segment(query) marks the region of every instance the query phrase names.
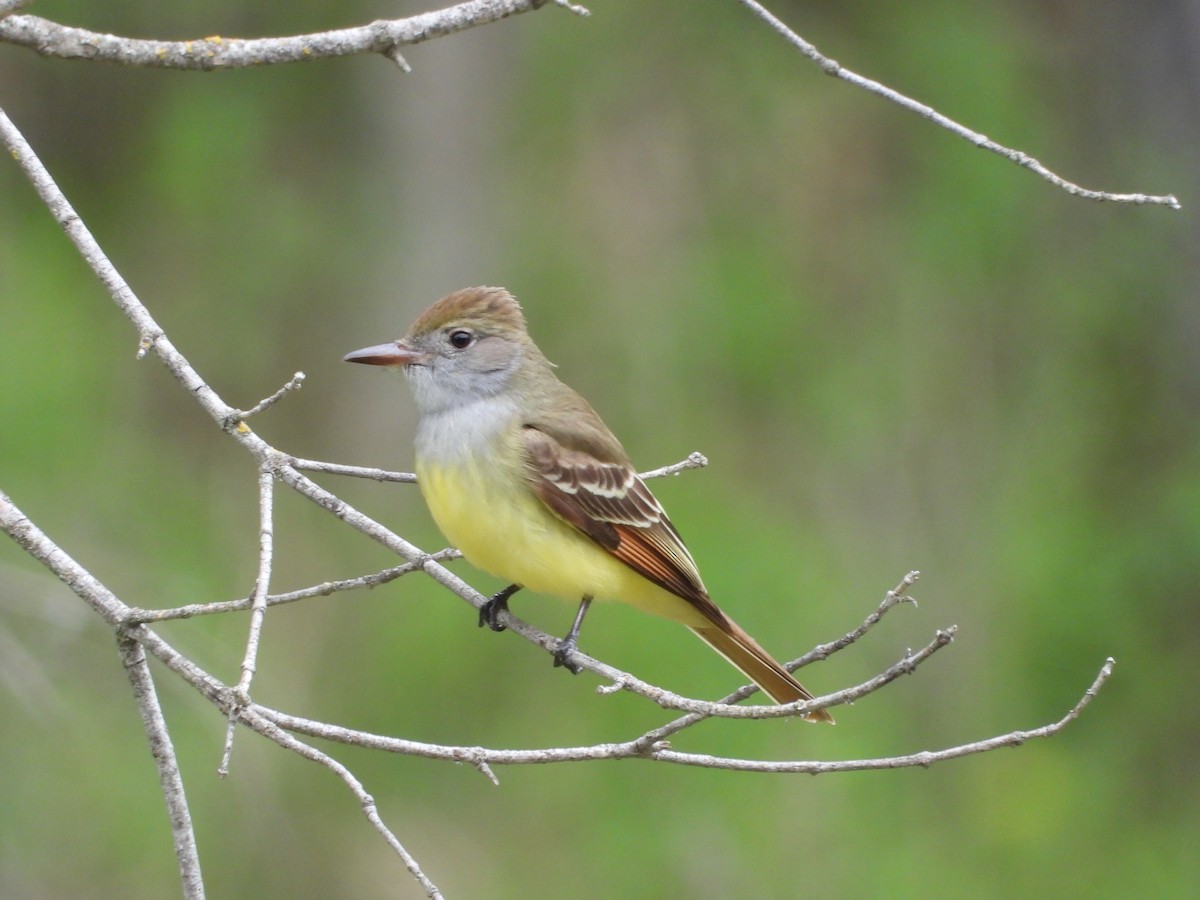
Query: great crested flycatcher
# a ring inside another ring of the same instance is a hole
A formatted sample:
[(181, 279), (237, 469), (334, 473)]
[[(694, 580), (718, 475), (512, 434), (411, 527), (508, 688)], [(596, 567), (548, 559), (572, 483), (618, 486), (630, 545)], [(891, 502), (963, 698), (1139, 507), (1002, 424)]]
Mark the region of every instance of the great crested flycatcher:
[[(522, 588), (581, 602), (573, 627), (556, 652), (556, 663), (569, 666), (580, 624), (592, 598), (617, 600), (684, 624), (781, 704), (813, 696), (711, 600), (692, 557), (662, 507), (635, 470), (625, 450), (585, 399), (557, 378), (550, 363), (528, 335), (522, 310), (510, 292), (498, 287), (472, 287), (449, 294), (427, 309), (400, 340), (349, 353), (345, 361), (402, 368), (412, 387), (420, 416), (416, 437), (416, 470), (420, 489), (439, 528), (472, 564), (514, 584), (496, 594), (480, 611), (480, 623), (502, 631), (497, 617), (515, 591)], [(824, 709), (807, 715), (813, 721), (834, 721)]]

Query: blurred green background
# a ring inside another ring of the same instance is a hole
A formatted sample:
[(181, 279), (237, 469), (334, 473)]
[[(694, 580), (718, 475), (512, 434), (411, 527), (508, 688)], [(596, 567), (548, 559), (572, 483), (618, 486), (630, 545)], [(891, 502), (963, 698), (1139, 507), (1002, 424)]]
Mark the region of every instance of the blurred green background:
[[(410, 469), (413, 407), (397, 380), (339, 362), (346, 351), (397, 336), (432, 299), (466, 284), (505, 284), (523, 301), (536, 339), (648, 469), (703, 450), (711, 468), (655, 484), (722, 605), (782, 658), (853, 628), (908, 569), (920, 568), (919, 609), (901, 608), (859, 645), (803, 675), (819, 693), (863, 680), (954, 622), (960, 637), (915, 675), (838, 713), (836, 729), (786, 722), (710, 723), (678, 738), (677, 748), (769, 758), (845, 759), (934, 749), (1057, 719), (1112, 654), (1117, 673), (1082, 719), (1054, 739), (919, 770), (810, 777), (731, 774), (630, 762), (499, 770), (499, 789), (470, 768), (333, 748), (363, 780), (397, 834), (450, 897), (1192, 896), (1200, 885), (1196, 585), (1200, 516), (1197, 33), (1186, 3), (770, 3), (772, 9), (840, 63), (910, 94), (1088, 187), (1179, 195), (1184, 211), (1085, 202), (817, 70), (734, 2), (595, 2), (586, 21), (552, 8), (405, 50), (412, 75), (377, 57), (210, 74), (148, 71), (47, 59), (0, 44), (0, 103), (24, 131), (112, 259), (182, 351), (228, 403), (248, 407), (302, 369), (306, 387), (253, 423), (280, 450), (348, 463)], [(11, 163), (0, 170), (0, 489), (129, 604), (159, 606), (246, 596), (256, 575), (255, 467), (152, 360), (134, 361), (137, 339)], [(167, 897), (179, 893), (170, 832), (142, 729), (109, 632), (77, 599), (8, 541), (0, 545), (0, 887), (3, 897)], [(637, 698), (596, 696), (593, 677), (569, 678), (523, 641), (478, 630), (465, 603), (415, 575), (374, 591), (280, 607), (268, 615), (255, 699), (302, 715), (414, 739), (496, 747), (554, 746), (631, 738), (664, 718)], [(421, 893), (330, 773), (243, 732), (227, 780), (215, 777), (225, 727), (217, 712), (154, 664), (184, 772), (210, 897), (411, 897)], [(32, 13), (98, 30), (156, 38), (300, 33), (424, 11), (430, 3), (124, 4), (120, 10), (41, 0)], [(736, 673), (677, 626), (607, 606), (590, 618), (582, 649), (677, 691), (717, 697), (739, 683)], [(382, 569), (396, 560), (298, 496), (279, 498), (276, 589)], [(442, 544), (413, 488), (326, 478), (324, 484), (431, 551)], [(219, 677), (236, 681), (247, 618), (236, 615), (165, 625), (161, 633)], [(565, 631), (572, 609), (522, 594), (513, 609), (551, 632)], [(499, 586), (460, 561), (453, 566), (486, 592)]]

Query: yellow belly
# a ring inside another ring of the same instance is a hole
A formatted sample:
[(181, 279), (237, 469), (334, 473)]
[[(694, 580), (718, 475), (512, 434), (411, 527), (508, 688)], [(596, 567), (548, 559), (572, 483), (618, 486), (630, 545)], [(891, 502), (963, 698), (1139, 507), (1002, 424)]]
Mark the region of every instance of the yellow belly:
[(656, 615), (689, 625), (707, 624), (705, 619), (686, 601), (642, 577), (582, 533), (553, 515), (524, 482), (515, 477), (484, 477), (479, 466), (471, 463), (435, 466), (417, 462), (418, 482), (433, 518), (448, 541), (459, 548), (470, 563), (491, 574), (536, 592), (574, 601), (586, 596), (624, 602)]

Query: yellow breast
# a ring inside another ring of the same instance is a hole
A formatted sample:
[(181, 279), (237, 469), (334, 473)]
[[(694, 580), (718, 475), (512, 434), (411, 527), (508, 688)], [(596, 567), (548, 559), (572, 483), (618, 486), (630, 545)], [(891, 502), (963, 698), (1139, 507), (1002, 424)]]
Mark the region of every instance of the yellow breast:
[(417, 469), (419, 485), (435, 522), (449, 542), (459, 548), (470, 563), (496, 576), (537, 592), (575, 601), (586, 595), (629, 603), (648, 612), (687, 624), (700, 624), (704, 621), (689, 603), (640, 576), (585, 535), (552, 514), (517, 473), (482, 466), (474, 460), (435, 465), (418, 460)]

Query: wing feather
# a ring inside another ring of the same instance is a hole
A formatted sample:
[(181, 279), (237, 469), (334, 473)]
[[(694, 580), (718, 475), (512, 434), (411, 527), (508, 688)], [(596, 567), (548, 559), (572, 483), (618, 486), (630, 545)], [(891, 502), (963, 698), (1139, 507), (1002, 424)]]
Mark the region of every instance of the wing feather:
[(621, 561), (651, 581), (697, 606), (710, 620), (720, 624), (727, 619), (710, 600), (693, 559), (659, 502), (627, 461), (604, 462), (585, 451), (566, 448), (548, 434), (530, 425), (523, 430), (532, 489), (553, 513), (592, 538)]

